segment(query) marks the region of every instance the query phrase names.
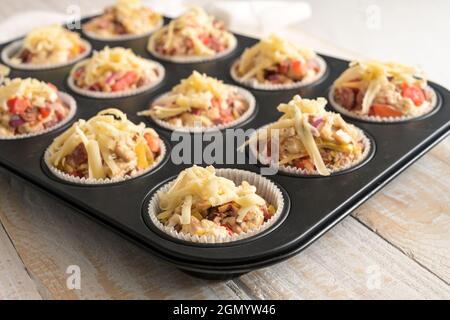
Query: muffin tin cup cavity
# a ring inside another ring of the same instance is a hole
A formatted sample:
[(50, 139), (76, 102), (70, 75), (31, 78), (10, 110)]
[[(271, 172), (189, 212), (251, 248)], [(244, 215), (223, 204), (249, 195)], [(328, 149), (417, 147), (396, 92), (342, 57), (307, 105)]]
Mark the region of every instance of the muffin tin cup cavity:
[(211, 61), (222, 58), (232, 53), (236, 49), (238, 42), (235, 36), (233, 34), (232, 40), (229, 47), (225, 50), (213, 56), (169, 56), (158, 53), (155, 49), (154, 42), (154, 38), (150, 37), (147, 47), (147, 51), (151, 53), (155, 57), (161, 60), (170, 62), (183, 64), (196, 63)]
[(65, 125), (71, 121), (74, 117), (76, 113), (77, 109), (77, 104), (74, 98), (68, 94), (63, 92), (58, 92), (59, 97), (69, 108), (69, 112), (65, 119), (50, 127), (40, 131), (31, 133), (15, 135), (13, 136), (4, 136), (0, 135), (0, 140), (13, 140), (24, 139), (42, 135), (48, 133), (57, 129)]
[[(373, 140), (369, 139), (367, 135), (364, 132), (364, 131), (356, 127), (356, 129), (361, 133), (362, 141), (364, 146), (364, 150), (359, 158), (344, 165), (328, 168), (331, 174), (334, 175), (354, 170), (367, 163), (373, 155), (375, 150), (375, 146)], [(318, 174), (317, 170), (312, 171), (310, 170), (297, 168), (292, 166), (279, 165), (278, 170), (283, 173), (291, 175), (299, 176), (318, 177), (324, 177)], [(250, 144), (249, 149), (253, 156), (263, 165), (270, 165), (271, 161), (266, 157), (264, 155), (258, 154), (255, 144)], [(256, 134), (260, 131), (264, 129), (271, 124), (271, 123), (264, 126), (257, 130), (254, 134)]]
[(167, 148), (165, 143), (160, 137), (160, 144), (161, 152), (152, 165), (146, 169), (138, 171), (131, 175), (128, 175), (121, 177), (107, 179), (103, 179), (83, 178), (73, 176), (62, 171), (52, 165), (50, 159), (51, 154), (49, 148), (45, 151), (43, 159), (47, 169), (56, 177), (64, 181), (75, 184), (86, 185), (99, 185), (116, 184), (122, 182), (145, 175), (158, 167), (162, 163), (166, 156)]
[(12, 59), (15, 54), (22, 48), (23, 44), (23, 40), (19, 40), (11, 43), (2, 50), (1, 57), (4, 62), (9, 66), (15, 69), (22, 70), (32, 71), (54, 69), (64, 67), (75, 63), (85, 58), (90, 54), (92, 50), (92, 45), (87, 41), (81, 38), (81, 41), (86, 49), (84, 52), (80, 54), (75, 58), (69, 61), (60, 63), (36, 64), (15, 63)]
[[(119, 98), (131, 96), (139, 94), (145, 92), (154, 88), (158, 86), (163, 80), (165, 76), (165, 68), (159, 63), (155, 61), (152, 61), (155, 65), (158, 72), (158, 78), (153, 82), (147, 84), (135, 89), (112, 92), (99, 92), (81, 88), (76, 85), (72, 76), (72, 71), (67, 79), (67, 83), (70, 89), (79, 94), (87, 97), (101, 99), (106, 99)], [(84, 61), (80, 61), (77, 65), (74, 66), (72, 70), (74, 70), (81, 65)]]
[(267, 91), (276, 90), (287, 90), (304, 87), (315, 83), (322, 79), (325, 75), (327, 71), (327, 64), (323, 58), (317, 55), (316, 59), (320, 67), (320, 72), (313, 77), (292, 83), (284, 84), (261, 84), (254, 78), (246, 80), (242, 80), (242, 78), (237, 75), (235, 69), (239, 59), (233, 62), (230, 70), (230, 74), (233, 80), (239, 83), (254, 89), (261, 90), (269, 90)]
[[(245, 122), (249, 119), (255, 114), (256, 106), (256, 100), (252, 93), (240, 87), (236, 86), (228, 85), (238, 91), (241, 96), (245, 98), (249, 105), (248, 108), (239, 118), (225, 124), (216, 125), (211, 127), (182, 127), (176, 126), (171, 124), (166, 121), (158, 119), (150, 115), (148, 116), (157, 124), (161, 127), (172, 131), (185, 132), (213, 132), (229, 128), (235, 127)], [(169, 94), (171, 92), (166, 92), (159, 96), (153, 100), (152, 105), (156, 103), (160, 99)]]
[(152, 224), (165, 234), (173, 238), (193, 243), (206, 244), (214, 244), (227, 243), (249, 238), (257, 235), (267, 230), (275, 224), (281, 217), (287, 201), (284, 197), (283, 193), (277, 185), (270, 180), (253, 172), (236, 169), (217, 169), (216, 172), (217, 175), (234, 181), (236, 185), (240, 185), (242, 181), (246, 181), (257, 188), (257, 194), (259, 195), (276, 208), (276, 212), (269, 220), (265, 222), (259, 227), (253, 230), (237, 235), (221, 237), (192, 235), (176, 231), (173, 227), (164, 226), (156, 217), (161, 211), (159, 205), (160, 196), (170, 188), (175, 181), (175, 178), (161, 187), (152, 195), (148, 204), (147, 214)]
[(82, 31), (85, 36), (89, 38), (94, 40), (107, 42), (112, 41), (125, 41), (138, 39), (149, 36), (150, 35), (157, 30), (163, 26), (164, 24), (163, 18), (162, 17), (157, 25), (156, 25), (152, 28), (142, 33), (138, 34), (132, 34), (116, 35), (110, 36), (100, 35), (90, 31), (85, 30), (84, 26), (82, 27)]
[(377, 116), (361, 115), (351, 111), (343, 107), (336, 102), (334, 98), (334, 91), (335, 89), (333, 85), (330, 89), (328, 94), (329, 102), (334, 109), (338, 112), (346, 116), (354, 119), (377, 123), (398, 123), (421, 118), (437, 110), (439, 106), (437, 95), (434, 89), (428, 86), (428, 90), (430, 90), (432, 97), (431, 101), (427, 107), (421, 107), (422, 110), (416, 114), (407, 116), (395, 117), (381, 117)]

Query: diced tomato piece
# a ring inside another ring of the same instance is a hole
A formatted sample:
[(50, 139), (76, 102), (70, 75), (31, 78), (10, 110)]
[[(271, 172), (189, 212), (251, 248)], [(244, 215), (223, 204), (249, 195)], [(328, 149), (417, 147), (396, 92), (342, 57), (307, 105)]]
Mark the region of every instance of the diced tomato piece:
[(398, 117), (403, 115), (401, 112), (395, 109), (391, 106), (386, 104), (373, 104), (370, 109), (369, 114), (371, 116), (390, 117)]
[(138, 80), (138, 76), (136, 72), (132, 71), (128, 71), (130, 72), (125, 73), (125, 75), (117, 80), (111, 87), (112, 91), (120, 91), (125, 89), (133, 84)]
[(209, 45), (211, 39), (210, 38), (208, 35), (200, 35), (199, 37), (203, 44), (207, 46)]
[(313, 163), (308, 159), (300, 159), (295, 162), (295, 166), (300, 169), (304, 170), (305, 169), (312, 171), (315, 170), (315, 167)]
[(232, 115), (231, 109), (229, 108), (225, 109), (221, 108), (219, 108), (220, 118), (220, 122), (222, 123), (226, 123), (230, 122), (234, 120), (234, 118)]
[(303, 73), (303, 69), (302, 64), (300, 60), (295, 60), (291, 62), (291, 66), (293, 73), (297, 75), (301, 75)]
[(39, 108), (39, 112), (41, 117), (44, 119), (48, 117), (50, 115), (51, 111), (49, 108), (45, 107), (41, 108)]
[(84, 72), (84, 68), (79, 68), (75, 70), (73, 74), (73, 76), (75, 79), (79, 79), (82, 75)]
[(402, 83), (402, 95), (403, 97), (411, 99), (415, 105), (416, 106), (421, 106), (425, 100), (425, 95), (423, 91), (420, 87), (414, 85), (410, 86), (406, 83)]
[(25, 112), (27, 108), (31, 107), (31, 104), (29, 100), (27, 99), (21, 99), (17, 97), (13, 97), (15, 98), (12, 98), (7, 101), (7, 105), (10, 113), (15, 114), (21, 114)]
[(234, 120), (234, 117), (231, 115), (226, 115), (228, 116), (223, 116), (221, 117), (222, 123), (228, 123)]
[(145, 135), (144, 133), (144, 138), (145, 138), (150, 149), (153, 153), (155, 153), (159, 152), (160, 148), (160, 145), (158, 139), (157, 139), (152, 135), (150, 133), (146, 133)]
[(47, 85), (56, 92), (58, 92), (58, 91), (57, 87), (53, 84), (49, 82), (48, 81)]

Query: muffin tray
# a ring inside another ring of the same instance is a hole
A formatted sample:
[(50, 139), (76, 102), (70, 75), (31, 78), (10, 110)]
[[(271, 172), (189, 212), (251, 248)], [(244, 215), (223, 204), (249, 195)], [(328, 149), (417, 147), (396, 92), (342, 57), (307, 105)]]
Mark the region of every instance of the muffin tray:
[[(77, 113), (73, 121), (61, 128), (43, 135), (21, 140), (0, 140), (0, 165), (31, 184), (63, 201), (68, 205), (104, 224), (119, 234), (137, 243), (155, 255), (175, 265), (182, 270), (202, 277), (217, 278), (230, 277), (279, 262), (303, 250), (380, 189), (438, 142), (448, 135), (450, 128), (450, 92), (438, 84), (430, 82), (438, 97), (438, 106), (433, 113), (422, 118), (406, 122), (391, 124), (370, 123), (343, 117), (348, 121), (363, 129), (372, 140), (373, 151), (368, 160), (357, 168), (327, 177), (302, 177), (279, 174), (267, 177), (279, 186), (286, 198), (286, 209), (279, 221), (269, 229), (254, 237), (223, 244), (203, 244), (189, 243), (171, 238), (152, 225), (146, 215), (148, 202), (153, 192), (166, 182), (171, 180), (183, 169), (192, 165), (175, 165), (170, 158), (170, 152), (175, 143), (170, 141), (170, 131), (159, 127), (149, 119), (137, 116), (137, 112), (147, 108), (150, 102), (196, 70), (235, 85), (229, 73), (230, 66), (246, 47), (253, 45), (258, 40), (236, 34), (239, 47), (228, 56), (209, 62), (186, 64), (179, 64), (160, 61), (166, 69), (166, 77), (158, 87), (135, 96), (116, 99), (96, 99), (83, 97), (71, 91), (66, 82), (71, 66), (45, 71), (28, 71), (12, 70), (10, 77), (33, 77), (54, 83), (59, 89), (72, 95), (78, 103)], [(167, 145), (168, 153), (158, 168), (142, 176), (116, 184), (96, 186), (75, 185), (59, 180), (50, 173), (43, 162), (43, 154), (53, 139), (63, 132), (75, 119), (91, 117), (104, 108), (116, 106), (126, 113), (133, 122), (143, 122), (155, 128)], [(244, 129), (255, 128), (276, 120), (279, 116), (276, 106), (280, 103), (289, 101), (296, 93), (307, 98), (328, 97), (328, 91), (333, 81), (348, 66), (348, 61), (322, 55), (327, 63), (327, 72), (322, 81), (303, 88), (281, 91), (264, 91), (248, 89), (256, 96), (257, 106), (255, 115), (239, 126)], [(94, 49), (101, 50), (105, 45), (130, 47), (142, 57), (153, 58), (146, 50), (147, 37), (119, 42), (102, 42), (88, 39)], [(260, 173), (260, 167), (252, 164), (230, 165), (212, 163), (216, 168), (236, 168)]]

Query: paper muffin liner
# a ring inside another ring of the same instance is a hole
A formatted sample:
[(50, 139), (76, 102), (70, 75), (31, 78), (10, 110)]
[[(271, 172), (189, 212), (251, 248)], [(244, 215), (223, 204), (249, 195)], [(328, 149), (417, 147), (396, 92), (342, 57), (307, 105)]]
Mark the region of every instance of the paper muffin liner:
[(157, 52), (154, 47), (154, 38), (150, 37), (147, 47), (147, 50), (154, 56), (159, 59), (171, 62), (178, 63), (198, 63), (210, 61), (218, 59), (226, 56), (231, 53), (236, 49), (237, 45), (237, 41), (236, 36), (232, 35), (230, 46), (225, 50), (212, 56), (171, 56), (163, 55)]
[[(373, 147), (370, 139), (366, 135), (363, 130), (353, 125), (352, 125), (360, 134), (362, 138), (362, 142), (364, 146), (364, 149), (360, 157), (346, 164), (342, 165), (336, 165), (331, 168), (327, 167), (331, 174), (338, 173), (355, 167), (367, 160), (371, 152)], [(293, 175), (304, 176), (318, 176), (322, 177), (317, 170), (300, 169), (292, 166), (284, 165), (279, 165), (278, 170), (285, 173)], [(253, 155), (261, 164), (266, 165), (270, 165), (270, 159), (269, 159), (263, 155), (259, 154), (255, 144), (250, 144), (249, 149)], [(256, 134), (271, 125), (273, 123), (270, 123), (258, 129), (250, 138), (252, 138), (254, 134)]]
[(214, 244), (231, 242), (248, 238), (256, 235), (268, 229), (272, 226), (279, 220), (283, 212), (285, 205), (285, 200), (282, 192), (272, 181), (262, 176), (252, 172), (236, 169), (216, 169), (217, 175), (234, 181), (236, 185), (240, 185), (242, 181), (246, 181), (257, 188), (257, 194), (261, 196), (268, 204), (272, 205), (277, 209), (273, 216), (259, 227), (253, 230), (244, 233), (219, 237), (208, 235), (192, 235), (176, 231), (173, 227), (164, 226), (156, 217), (161, 211), (159, 205), (161, 194), (167, 191), (174, 183), (175, 179), (167, 183), (158, 189), (152, 197), (148, 205), (148, 212), (151, 222), (160, 230), (166, 234), (174, 238), (190, 242), (209, 244)]
[(48, 133), (59, 128), (63, 126), (69, 122), (73, 119), (76, 113), (77, 108), (77, 104), (74, 98), (68, 94), (63, 92), (58, 92), (59, 97), (69, 108), (69, 112), (65, 119), (64, 119), (53, 126), (37, 132), (16, 135), (12, 136), (0, 135), (0, 140), (13, 140), (24, 139), (41, 135)]
[(139, 94), (149, 90), (155, 87), (160, 84), (163, 80), (165, 76), (165, 68), (161, 64), (157, 62), (152, 60), (147, 60), (152, 62), (155, 66), (158, 72), (158, 78), (153, 82), (147, 84), (135, 89), (112, 92), (99, 92), (81, 88), (76, 85), (72, 76), (72, 72), (82, 64), (86, 61), (84, 60), (78, 63), (73, 67), (71, 72), (67, 79), (67, 83), (70, 89), (79, 94), (87, 97), (101, 99), (106, 99), (119, 98), (131, 96)]
[(430, 92), (432, 96), (430, 103), (426, 106), (418, 107), (422, 110), (416, 114), (412, 115), (397, 117), (384, 117), (364, 115), (358, 114), (347, 109), (343, 107), (336, 102), (334, 98), (334, 91), (336, 87), (332, 86), (329, 91), (329, 96), (328, 94), (329, 101), (333, 108), (338, 112), (344, 115), (355, 119), (362, 120), (370, 122), (385, 123), (394, 123), (403, 122), (417, 118), (421, 117), (433, 111), (437, 106), (437, 95), (433, 88), (427, 85), (427, 89), (431, 91)]
[(240, 59), (235, 61), (232, 65), (230, 70), (230, 74), (233, 80), (237, 82), (252, 88), (260, 90), (286, 90), (303, 87), (314, 83), (318, 81), (323, 78), (327, 70), (327, 64), (323, 58), (318, 55), (317, 54), (316, 59), (320, 67), (319, 72), (315, 76), (299, 81), (293, 83), (283, 84), (260, 84), (257, 80), (253, 78), (244, 80), (236, 74), (235, 68)]
[(15, 63), (12, 60), (12, 56), (18, 52), (22, 48), (23, 44), (23, 40), (19, 40), (11, 43), (2, 50), (1, 57), (4, 62), (11, 67), (16, 69), (23, 70), (33, 71), (34, 70), (43, 70), (59, 68), (71, 65), (85, 58), (90, 54), (92, 50), (92, 45), (87, 41), (81, 38), (81, 41), (86, 49), (83, 53), (80, 54), (75, 58), (69, 61), (61, 63), (35, 64)]
[[(237, 86), (226, 85), (233, 88), (237, 90), (240, 95), (248, 102), (248, 109), (237, 119), (228, 123), (224, 124), (217, 125), (209, 127), (179, 127), (171, 124), (166, 121), (161, 120), (156, 118), (151, 115), (148, 115), (151, 119), (161, 127), (172, 131), (185, 132), (212, 132), (220, 130), (237, 126), (242, 123), (249, 119), (254, 113), (256, 108), (256, 101), (253, 95), (249, 91)], [(152, 105), (162, 98), (171, 92), (166, 92), (159, 96), (153, 100)]]
[(163, 160), (166, 154), (167, 150), (166, 146), (163, 140), (160, 137), (160, 147), (161, 151), (159, 156), (155, 160), (153, 164), (149, 167), (143, 170), (139, 170), (133, 174), (120, 177), (113, 178), (99, 179), (88, 178), (82, 177), (82, 178), (73, 176), (62, 171), (55, 167), (51, 164), (50, 159), (51, 153), (49, 147), (46, 150), (44, 154), (44, 161), (47, 167), (53, 175), (60, 179), (74, 184), (87, 185), (101, 185), (112, 184), (121, 182), (135, 178), (143, 175), (151, 171), (159, 165)]
[(164, 19), (161, 17), (160, 21), (155, 26), (148, 30), (142, 33), (138, 34), (130, 34), (118, 35), (108, 36), (100, 35), (90, 31), (85, 30), (84, 25), (82, 27), (82, 31), (84, 35), (91, 39), (99, 41), (103, 41), (107, 42), (110, 41), (122, 41), (133, 40), (149, 36), (150, 35), (164, 25)]

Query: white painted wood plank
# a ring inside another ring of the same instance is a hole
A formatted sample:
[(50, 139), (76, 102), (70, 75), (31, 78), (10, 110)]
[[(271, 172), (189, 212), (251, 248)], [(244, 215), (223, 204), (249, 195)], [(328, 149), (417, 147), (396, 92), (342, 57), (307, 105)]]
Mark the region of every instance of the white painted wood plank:
[(450, 195), (448, 191), (450, 187), (450, 138), (448, 138), (387, 186), (365, 205), (356, 211), (355, 216), (371, 229), (397, 247), (403, 252), (445, 281), (450, 285)]
[(450, 299), (450, 287), (403, 254), (399, 254), (398, 250), (373, 233), (367, 232), (367, 228), (352, 217), (348, 217), (303, 252), (285, 262), (242, 276), (241, 280), (257, 298), (264, 299), (438, 299)]
[(21, 260), (2, 226), (0, 224), (0, 300), (9, 299), (42, 299), (33, 281), (28, 274)]

